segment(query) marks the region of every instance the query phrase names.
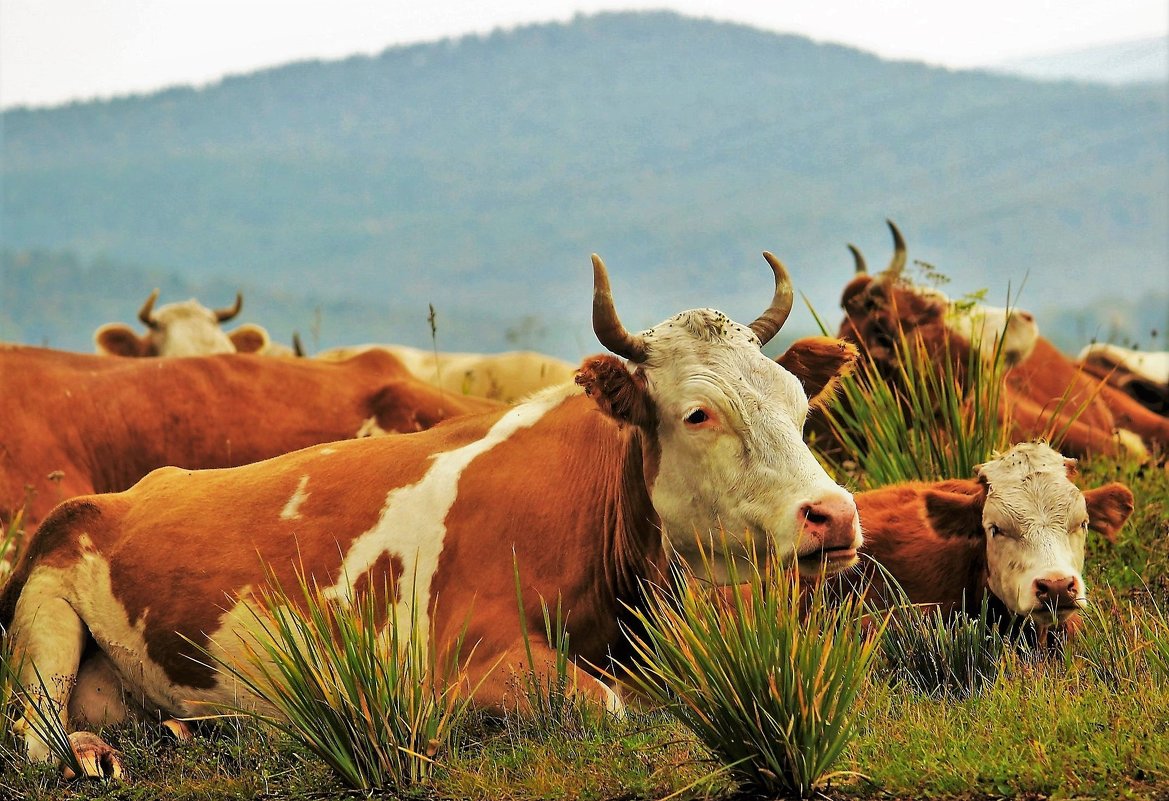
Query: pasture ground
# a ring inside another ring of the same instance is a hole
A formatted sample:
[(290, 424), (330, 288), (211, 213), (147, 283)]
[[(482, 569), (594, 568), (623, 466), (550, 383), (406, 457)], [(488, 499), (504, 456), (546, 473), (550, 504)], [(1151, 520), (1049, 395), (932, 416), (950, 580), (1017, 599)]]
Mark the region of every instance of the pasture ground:
[[(1169, 799), (1169, 680), (1149, 670), (1107, 675), (1074, 645), (1067, 654), (1036, 660), (1008, 657), (997, 680), (983, 694), (963, 700), (924, 698), (873, 676), (863, 695), (857, 729), (835, 773), (817, 796), (834, 801), (878, 799)], [(194, 740), (181, 744), (162, 738), (157, 727), (137, 723), (102, 732), (125, 755), (126, 783), (64, 782), (55, 769), (7, 761), (0, 775), (0, 799), (206, 799), (335, 799), (369, 797), (384, 799), (584, 799), (743, 798), (686, 730), (658, 711), (642, 711), (623, 720), (585, 723), (536, 737), (523, 723), (474, 721), (462, 731), (433, 783), (401, 793), (389, 790), (369, 796), (345, 791), (318, 761), (279, 735), (251, 722), (223, 721), (207, 726)], [(1087, 575), (1094, 602), (1120, 620), (1134, 610), (1169, 609), (1169, 470), (1099, 459), (1081, 465), (1082, 485), (1093, 486), (1112, 480), (1126, 481), (1136, 494), (1136, 512), (1114, 546), (1090, 534)], [(1154, 651), (1169, 644), (1136, 640), (1127, 646), (1131, 652)]]

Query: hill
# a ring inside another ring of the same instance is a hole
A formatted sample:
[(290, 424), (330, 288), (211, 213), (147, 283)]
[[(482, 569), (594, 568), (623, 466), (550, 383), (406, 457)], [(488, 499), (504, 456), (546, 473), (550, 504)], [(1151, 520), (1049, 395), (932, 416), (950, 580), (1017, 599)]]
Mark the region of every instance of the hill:
[[(610, 14), (386, 51), (378, 56), (296, 64), (225, 80), (210, 87), (3, 114), (1, 235), (9, 273), (34, 250), (56, 254), (43, 263), (73, 260), (83, 274), (96, 263), (116, 266), (99, 286), (124, 306), (120, 314), (96, 318), (98, 302), (74, 302), (91, 317), (71, 313), (45, 337), (60, 347), (87, 349), (94, 325), (111, 318), (130, 320), (152, 283), (246, 288), (250, 318), (279, 332), (314, 325), (310, 310), (320, 309), (321, 346), (369, 339), (428, 345), (427, 303), (440, 310), (440, 348), (490, 350), (524, 343), (572, 358), (595, 348), (588, 326), (589, 252), (601, 252), (612, 270), (620, 309), (631, 327), (648, 325), (683, 307), (713, 304), (738, 317), (753, 316), (771, 293), (760, 250), (772, 249), (789, 265), (797, 286), (834, 325), (839, 292), (852, 269), (845, 242), (854, 241), (878, 264), (890, 251), (883, 219), (893, 217), (909, 237), (910, 253), (953, 277), (952, 294), (988, 287), (994, 303), (1025, 282), (1020, 304), (1036, 309), (1044, 326), (1069, 308), (1089, 304), (1099, 289), (1129, 303), (1165, 290), (1169, 248), (1169, 108), (1163, 87), (1114, 87), (1046, 83), (886, 61), (852, 49), (666, 13)], [(0, 338), (29, 339), (27, 324), (48, 296), (15, 294), (16, 280), (7, 276)], [(64, 299), (79, 281), (40, 276)], [(792, 326), (811, 329), (807, 313)]]

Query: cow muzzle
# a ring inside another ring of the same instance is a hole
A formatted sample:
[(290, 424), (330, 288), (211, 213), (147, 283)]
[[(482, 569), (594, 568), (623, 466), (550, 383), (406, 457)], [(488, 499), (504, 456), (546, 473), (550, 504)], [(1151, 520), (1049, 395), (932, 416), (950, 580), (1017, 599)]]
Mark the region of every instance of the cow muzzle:
[(862, 544), (858, 513), (851, 495), (840, 493), (802, 504), (797, 511), (799, 534), (799, 544), (797, 552), (797, 566), (800, 573), (805, 575), (836, 574), (851, 568), (858, 560), (857, 550)]
[(1031, 617), (1046, 618), (1061, 621), (1081, 610), (1087, 605), (1083, 583), (1076, 575), (1053, 575), (1034, 579), (1032, 583), (1032, 590), (1035, 601), (1035, 605), (1031, 613)]

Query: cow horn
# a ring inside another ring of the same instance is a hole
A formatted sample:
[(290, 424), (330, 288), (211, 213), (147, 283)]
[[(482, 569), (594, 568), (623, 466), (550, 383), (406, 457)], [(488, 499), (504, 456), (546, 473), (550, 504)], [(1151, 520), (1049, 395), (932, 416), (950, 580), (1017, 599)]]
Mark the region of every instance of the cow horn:
[(862, 254), (856, 246), (851, 243), (847, 245), (851, 252), (854, 258), (855, 270), (855, 274), (859, 275), (863, 274), (867, 274), (867, 266), (864, 258)]
[(643, 338), (629, 333), (624, 327), (617, 316), (609, 280), (604, 263), (597, 254), (592, 254), (594, 281), (593, 306), (592, 314), (594, 331), (600, 343), (613, 353), (624, 357), (634, 362), (643, 362), (646, 357), (646, 344)]
[(214, 312), (219, 322), (226, 322), (238, 315), (242, 307), (242, 293), (237, 292), (236, 298), (234, 306), (227, 308), (219, 309)]
[(767, 344), (787, 320), (792, 308), (794, 296), (790, 278), (784, 265), (770, 252), (764, 251), (763, 256), (772, 269), (775, 277), (776, 288), (772, 301), (768, 309), (749, 325), (760, 340), (761, 346)]
[(158, 325), (153, 318), (153, 307), (161, 291), (156, 288), (147, 299), (139, 311), (138, 316), (142, 323), (152, 329)]
[(894, 241), (894, 253), (885, 272), (892, 279), (898, 279), (903, 271), (907, 261), (905, 240), (898, 228), (892, 221), (887, 219), (887, 223), (892, 233)]

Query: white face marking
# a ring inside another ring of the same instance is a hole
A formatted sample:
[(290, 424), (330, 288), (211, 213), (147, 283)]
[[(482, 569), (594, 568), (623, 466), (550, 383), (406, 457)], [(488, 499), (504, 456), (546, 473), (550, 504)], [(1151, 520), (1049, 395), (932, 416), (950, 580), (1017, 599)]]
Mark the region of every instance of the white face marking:
[[(533, 426), (548, 412), (570, 395), (580, 394), (579, 387), (552, 389), (509, 411), (493, 425), (483, 438), (448, 452), (433, 454), (426, 474), (415, 484), (394, 489), (389, 493), (379, 518), (373, 527), (356, 538), (344, 557), (339, 584), (325, 590), (328, 595), (348, 599), (356, 581), (385, 554), (398, 558), (402, 566), (401, 600), (395, 605), (399, 632), (404, 643), (411, 635), (411, 623), (416, 621), (419, 632), (429, 631), (429, 599), (446, 533), (445, 518), (456, 500), (461, 474), (473, 460), (506, 440), (519, 430)], [(413, 610), (414, 598), (419, 600), (418, 608)]]
[(992, 591), (1016, 614), (1044, 617), (1047, 609), (1036, 597), (1034, 581), (1039, 580), (1074, 580), (1079, 589), (1079, 606), (1086, 604), (1086, 590), (1082, 577), (1087, 518), (1085, 498), (1068, 477), (1066, 459), (1047, 445), (1036, 443), (1021, 443), (1000, 457), (981, 466), (978, 473), (989, 485), (983, 513), (983, 522), (987, 537), (988, 582)]
[(190, 356), (237, 352), (235, 347), (222, 328), (214, 312), (193, 299), (183, 302), (167, 304), (154, 311), (152, 315), (155, 325), (147, 335), (155, 345), (159, 356)]
[(976, 348), (984, 362), (989, 363), (993, 361), (1000, 342), (1004, 361), (1009, 366), (1026, 360), (1032, 353), (1039, 335), (1038, 328), (1031, 314), (1020, 309), (989, 306), (981, 304), (959, 305), (946, 299), (947, 305), (945, 323), (950, 332), (963, 338)]
[[(652, 488), (652, 499), (672, 546), (696, 568), (703, 564), (695, 558), (696, 535), (704, 541), (721, 527), (732, 545), (750, 536), (761, 547), (771, 546), (782, 560), (791, 561), (801, 549), (802, 507), (835, 498), (855, 510), (850, 494), (830, 479), (801, 438), (809, 404), (797, 378), (762, 353), (755, 333), (714, 310), (704, 309), (684, 312), (643, 333), (649, 354), (644, 367), (659, 419), (660, 469)], [(860, 545), (860, 527), (854, 514), (852, 524), (853, 544)], [(714, 564), (715, 580), (724, 580), (724, 565)]]
[(282, 510), (279, 516), (281, 520), (293, 520), (302, 518), (299, 509), (310, 493), (306, 492), (306, 488), (309, 480), (309, 475), (302, 475), (294, 492)]

